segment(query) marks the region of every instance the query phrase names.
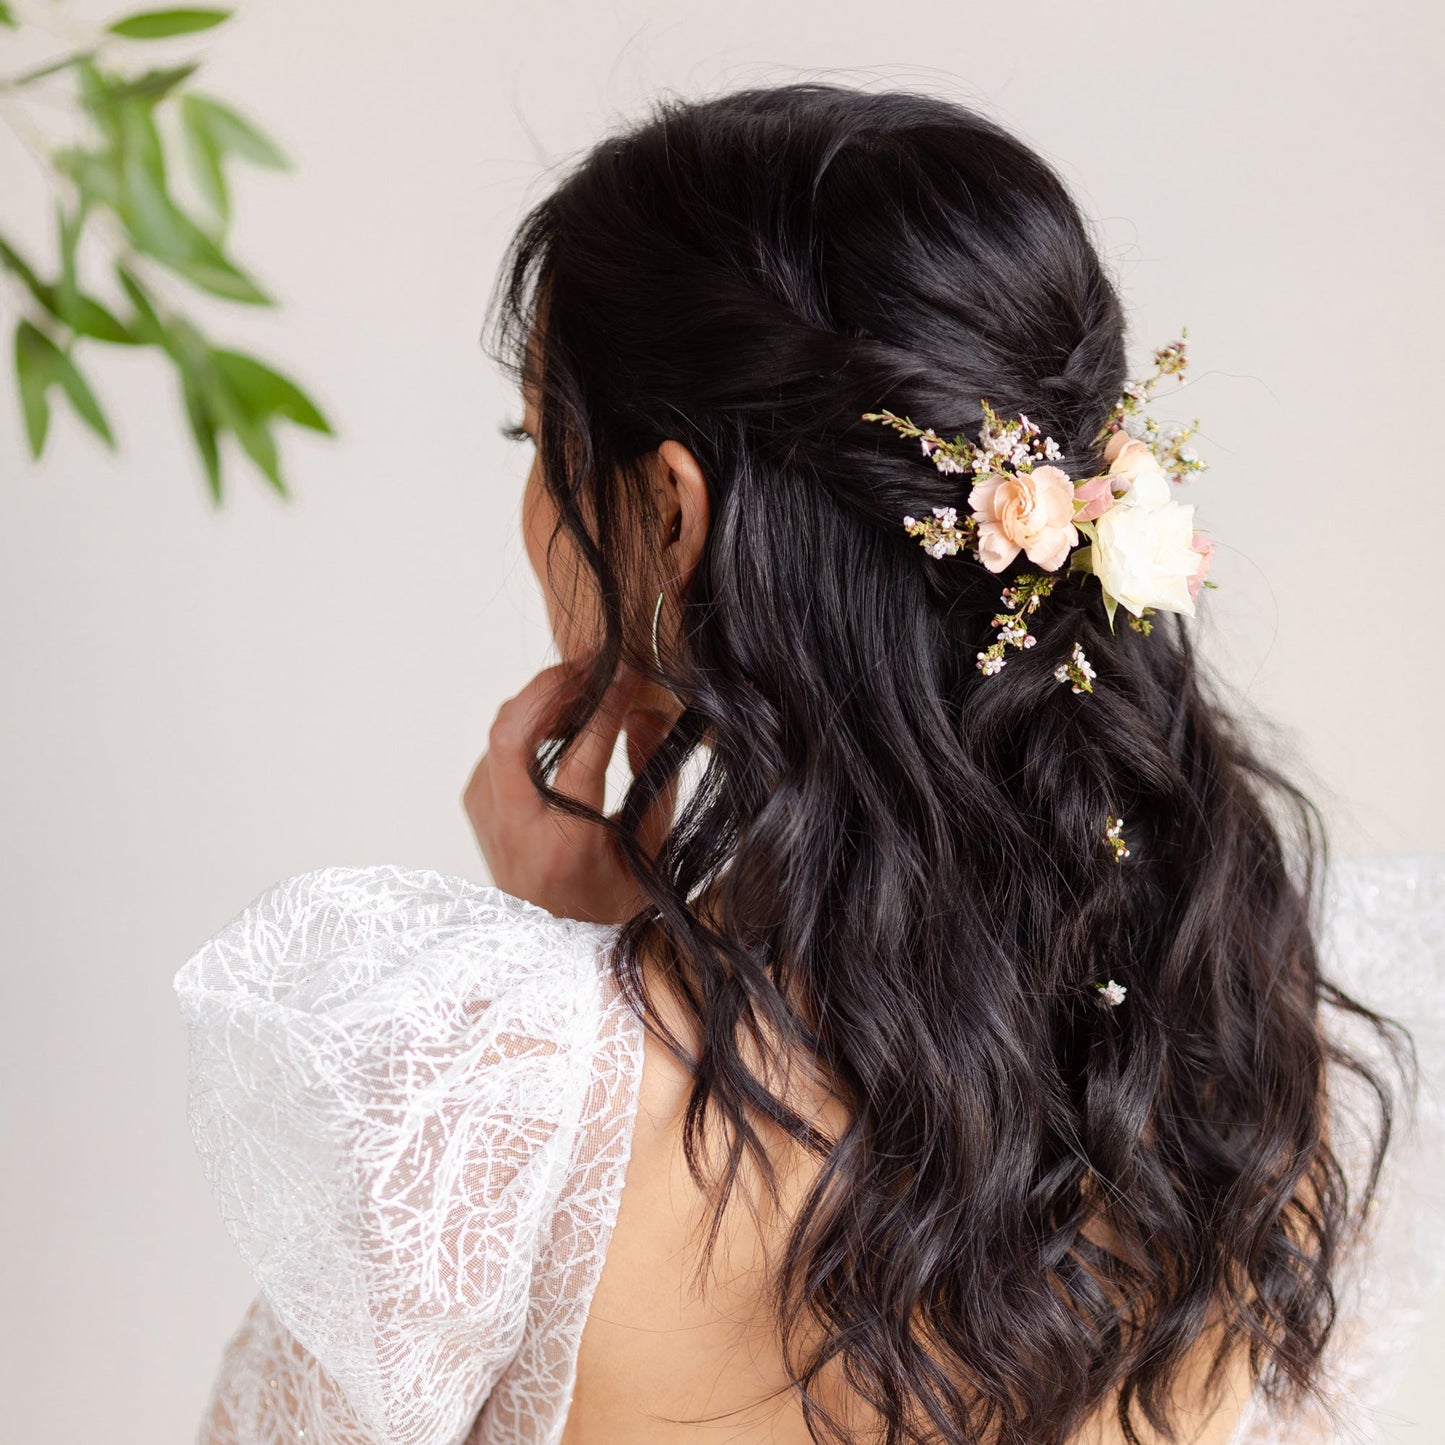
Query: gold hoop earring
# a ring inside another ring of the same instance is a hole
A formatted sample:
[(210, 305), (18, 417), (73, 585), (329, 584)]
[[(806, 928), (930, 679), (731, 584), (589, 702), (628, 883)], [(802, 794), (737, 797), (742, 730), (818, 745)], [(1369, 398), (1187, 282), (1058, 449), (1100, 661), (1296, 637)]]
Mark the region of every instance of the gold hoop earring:
[(659, 653), (659, 641), (658, 634), (660, 615), (664, 598), (664, 590), (660, 590), (656, 601), (652, 623), (652, 648), (655, 666), (661, 671), (662, 665)]

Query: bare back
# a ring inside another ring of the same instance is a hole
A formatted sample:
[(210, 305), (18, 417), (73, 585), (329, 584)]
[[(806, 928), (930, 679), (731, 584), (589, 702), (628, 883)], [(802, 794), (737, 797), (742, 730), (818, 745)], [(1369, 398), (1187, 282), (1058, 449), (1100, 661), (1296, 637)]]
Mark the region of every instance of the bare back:
[[(755, 1191), (756, 1211), (736, 1191), (727, 1208), (706, 1288), (695, 1290), (708, 1206), (682, 1155), (682, 1122), (691, 1082), (689, 1072), (649, 1032), (632, 1151), (617, 1220), (578, 1353), (577, 1382), (562, 1445), (686, 1445), (703, 1440), (748, 1445), (812, 1445), (798, 1400), (788, 1383), (769, 1303), (767, 1261), (780, 1253), (792, 1211), (805, 1195), (818, 1166), (795, 1144), (778, 1136), (775, 1162), (786, 1185), (775, 1209)], [(1181, 1414), (1182, 1440), (1192, 1445), (1229, 1445), (1251, 1389), (1242, 1354), (1235, 1355), (1219, 1407)], [(800, 1086), (789, 1102), (833, 1135), (847, 1119), (841, 1103), (820, 1086)], [(855, 1423), (860, 1442), (874, 1438), (868, 1411), (839, 1384), (823, 1397), (830, 1410)], [(1107, 1406), (1077, 1439), (1077, 1445), (1125, 1445), (1122, 1432)], [(1207, 1339), (1196, 1350), (1196, 1363), (1178, 1389), (1180, 1402), (1197, 1400), (1211, 1352)], [(659, 987), (654, 992), (670, 1026), (684, 1039), (691, 1037), (682, 1014)]]

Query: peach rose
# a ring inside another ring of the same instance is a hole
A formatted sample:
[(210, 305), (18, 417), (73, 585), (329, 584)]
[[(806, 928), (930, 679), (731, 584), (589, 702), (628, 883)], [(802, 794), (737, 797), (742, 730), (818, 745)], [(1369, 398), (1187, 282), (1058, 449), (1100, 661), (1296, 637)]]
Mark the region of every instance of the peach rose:
[(1036, 566), (1054, 571), (1080, 539), (1074, 524), (1074, 486), (1066, 472), (1048, 464), (1024, 473), (988, 476), (971, 488), (968, 500), (976, 524), (978, 556), (988, 570), (998, 573), (1008, 566), (1022, 549)]
[(1103, 452), (1103, 460), (1107, 463), (1112, 463), (1119, 452), (1132, 439), (1127, 431), (1121, 427), (1115, 429), (1111, 434)]
[(1128, 433), (1120, 430), (1111, 437), (1103, 455), (1109, 466), (1108, 474), (1115, 490), (1126, 492), (1140, 474), (1148, 472), (1163, 474), (1162, 468), (1150, 447), (1144, 441), (1129, 437)]
[(1188, 582), (1190, 597), (1196, 598), (1209, 571), (1216, 544), (1204, 534), (1196, 531), (1191, 536), (1191, 548), (1200, 555), (1197, 569)]

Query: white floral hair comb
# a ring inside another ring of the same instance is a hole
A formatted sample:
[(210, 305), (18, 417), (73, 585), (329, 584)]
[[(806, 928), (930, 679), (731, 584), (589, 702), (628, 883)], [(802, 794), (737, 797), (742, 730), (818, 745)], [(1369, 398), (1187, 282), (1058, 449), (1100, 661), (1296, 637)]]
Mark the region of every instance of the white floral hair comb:
[[(1156, 610), (1194, 616), (1194, 601), (1206, 580), (1215, 544), (1193, 528), (1194, 508), (1174, 498), (1174, 485), (1208, 465), (1183, 443), (1199, 426), (1164, 428), (1141, 412), (1160, 379), (1186, 371), (1186, 328), (1178, 339), (1155, 351), (1155, 371), (1143, 381), (1129, 382), (1094, 441), (1107, 470), (1075, 482), (1056, 463), (1064, 454), (1025, 414), (1006, 421), (983, 399), (984, 421), (976, 444), (960, 434), (950, 441), (890, 411), (864, 413), (863, 419), (884, 422), (906, 438), (915, 439), (940, 473), (970, 476), (966, 516), (953, 506), (934, 507), (930, 518), (903, 517), (903, 526), (936, 559), (970, 551), (990, 573), (1004, 572), (1022, 552), (1036, 569), (1018, 572), (1001, 596), (1004, 610), (994, 616), (995, 641), (977, 656), (977, 669), (989, 676), (1004, 668), (1007, 647), (1024, 649), (1035, 645), (1027, 621), (1060, 579), (1060, 569), (1098, 578), (1111, 627), (1118, 607), (1127, 609), (1131, 627), (1148, 634)], [(1095, 671), (1077, 642), (1069, 659), (1054, 674), (1076, 692), (1091, 692)]]

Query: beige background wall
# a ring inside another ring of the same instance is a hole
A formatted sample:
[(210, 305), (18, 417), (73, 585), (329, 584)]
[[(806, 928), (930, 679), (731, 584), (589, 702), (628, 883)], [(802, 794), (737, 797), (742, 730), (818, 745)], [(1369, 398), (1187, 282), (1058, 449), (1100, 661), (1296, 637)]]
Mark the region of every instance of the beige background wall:
[[(100, 354), (91, 369), (124, 437), (115, 462), (65, 414), (42, 466), (27, 463), (7, 360), (0, 376), (0, 540), (4, 921), (4, 1279), (0, 1438), (141, 1445), (188, 1439), (223, 1342), (252, 1292), (206, 1192), (185, 1124), (185, 1043), (169, 980), (186, 955), (270, 881), (325, 862), (402, 862), (485, 878), (458, 801), (496, 706), (550, 657), (515, 518), (524, 458), (495, 432), (514, 407), (477, 345), (483, 304), (508, 231), (546, 172), (652, 96), (812, 75), (931, 89), (980, 102), (1059, 163), (1098, 224), (1132, 312), (1136, 358), (1189, 325), (1194, 379), (1177, 418), (1203, 417), (1200, 519), (1221, 541), (1205, 632), (1240, 694), (1284, 725), (1283, 741), (1328, 809), (1341, 853), (1445, 849), (1438, 718), (1445, 703), (1438, 635), (1442, 296), (1438, 110), (1443, 38), (1435, 7), (1395, 0), (1380, 4), (1016, 0), (1011, 5), (704, 0), (700, 3), (242, 0), (237, 21), (170, 52), (205, 55), (204, 84), (267, 126), (301, 162), (298, 175), (240, 174), (236, 252), (286, 303), (280, 314), (198, 304), (216, 334), (282, 363), (310, 384), (341, 430), (338, 443), (288, 431), (282, 450), (297, 500), (287, 506), (232, 453), (227, 507), (209, 506), (166, 368), (152, 354)], [(0, 127), (0, 228), (38, 253), (52, 248), (39, 175)], [(1399, 1441), (1440, 1440), (1443, 1304), (1398, 1396)], [(72, 20), (113, 17), (119, 7), (72, 0)], [(16, 66), (0, 31), (0, 73)]]

